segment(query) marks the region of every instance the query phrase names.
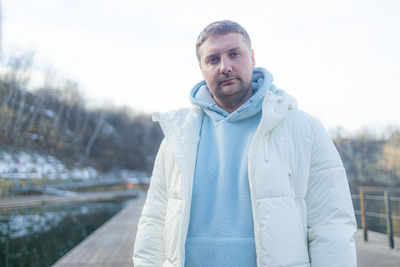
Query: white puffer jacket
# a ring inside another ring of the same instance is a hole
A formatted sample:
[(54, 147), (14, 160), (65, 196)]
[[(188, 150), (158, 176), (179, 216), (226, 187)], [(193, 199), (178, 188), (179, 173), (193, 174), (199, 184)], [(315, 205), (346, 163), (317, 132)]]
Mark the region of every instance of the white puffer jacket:
[[(294, 99), (285, 93), (274, 94), (268, 91), (264, 99), (262, 119), (249, 148), (248, 174), (251, 196), (258, 267), (294, 266), (331, 267), (335, 266), (348, 267), (356, 267), (356, 254), (353, 236), (356, 230), (356, 224), (346, 174), (339, 156), (329, 136), (320, 124), (310, 116), (297, 109)], [(135, 267), (155, 266), (172, 267), (183, 267), (185, 259), (185, 245), (190, 215), (192, 186), (201, 124), (204, 114), (200, 108), (194, 106), (190, 108), (159, 114), (157, 118), (165, 135), (156, 159), (150, 186), (138, 227), (133, 258)]]

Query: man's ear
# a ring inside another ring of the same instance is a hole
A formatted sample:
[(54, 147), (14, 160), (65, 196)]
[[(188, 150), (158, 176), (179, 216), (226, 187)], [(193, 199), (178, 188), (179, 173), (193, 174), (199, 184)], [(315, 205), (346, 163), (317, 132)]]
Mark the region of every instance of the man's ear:
[(251, 55), (252, 63), (253, 67), (255, 67), (255, 60), (254, 51), (252, 48), (251, 50), (250, 53), (251, 51)]

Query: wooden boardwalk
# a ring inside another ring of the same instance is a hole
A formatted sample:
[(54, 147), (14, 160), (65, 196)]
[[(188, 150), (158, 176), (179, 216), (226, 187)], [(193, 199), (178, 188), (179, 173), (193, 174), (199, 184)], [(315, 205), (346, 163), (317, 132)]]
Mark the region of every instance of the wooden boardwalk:
[(68, 266), (93, 266), (104, 267), (119, 266), (123, 267), (128, 266), (133, 267), (132, 258), (133, 247), (137, 229), (137, 225), (145, 199), (145, 194), (141, 194), (116, 215), (93, 233), (53, 265), (57, 267)]
[(374, 232), (368, 230), (368, 242), (363, 241), (363, 233), (361, 229), (359, 229), (356, 234), (355, 237), (357, 249), (357, 257), (358, 267), (400, 267), (400, 238), (394, 237), (395, 244), (395, 249), (389, 249), (388, 235)]
[[(102, 267), (115, 266), (119, 266), (123, 267), (128, 266), (133, 267), (132, 256), (138, 221), (145, 198), (145, 194), (141, 194), (126, 207), (106, 223), (52, 266), (58, 267), (69, 266), (97, 266)], [(359, 229), (355, 236), (357, 251), (357, 255), (358, 267), (400, 267), (400, 239), (395, 237), (395, 249), (389, 249), (387, 235), (368, 231), (369, 242), (364, 242), (363, 237), (362, 230)]]

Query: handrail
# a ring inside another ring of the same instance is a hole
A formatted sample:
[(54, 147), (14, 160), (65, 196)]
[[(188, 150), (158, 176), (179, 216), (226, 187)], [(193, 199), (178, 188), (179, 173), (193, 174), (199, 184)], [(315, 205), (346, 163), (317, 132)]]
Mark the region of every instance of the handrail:
[[(370, 217), (381, 218), (385, 219), (387, 218), (387, 214), (378, 213), (370, 212), (366, 211), (368, 212), (365, 212), (365, 215)], [(362, 215), (362, 212), (359, 210), (354, 210), (356, 215)], [(392, 215), (392, 218), (398, 220), (400, 220), (400, 216), (394, 215)]]
[[(391, 197), (390, 194), (392, 190), (384, 190), (384, 196), (369, 195), (365, 195), (363, 187), (359, 187), (360, 195), (352, 195), (352, 199), (360, 199), (360, 210), (354, 210), (355, 214), (361, 215), (361, 223), (363, 231), (364, 237), (364, 241), (368, 241), (368, 234), (366, 220), (366, 216), (386, 219), (387, 223), (387, 230), (389, 245), (390, 248), (394, 249), (394, 238), (393, 223), (393, 219), (400, 220), (400, 215), (392, 215), (392, 206), (391, 201), (400, 201), (400, 197)], [(385, 214), (377, 213), (365, 210), (365, 205), (364, 200), (385, 200)]]
[[(368, 196), (364, 195), (364, 199), (373, 200), (385, 200), (385, 197), (383, 196), (374, 196), (370, 195)], [(400, 201), (400, 197), (395, 197), (391, 196), (391, 201)], [(361, 195), (352, 195), (353, 200), (354, 198), (358, 198), (359, 200), (360, 196)]]

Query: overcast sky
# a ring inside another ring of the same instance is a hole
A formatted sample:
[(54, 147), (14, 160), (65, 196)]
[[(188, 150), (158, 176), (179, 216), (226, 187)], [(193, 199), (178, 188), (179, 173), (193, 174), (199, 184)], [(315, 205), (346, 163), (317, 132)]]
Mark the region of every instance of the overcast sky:
[(194, 44), (198, 34), (206, 25), (215, 20), (228, 19), (235, 20), (244, 26), (251, 36), (256, 59), (256, 66), (266, 67), (275, 77), (275, 85), (293, 95), (299, 101), (299, 107), (319, 119), (329, 128), (340, 125), (351, 131), (367, 126), (394, 123), (400, 125), (400, 0), (338, 0), (334, 1), (312, 0), (217, 1), (213, 0), (192, 1), (184, 0), (148, 0), (144, 1), (126, 0), (2, 0), (2, 42), (3, 54), (13, 49), (32, 50), (35, 54), (35, 62), (38, 68), (55, 70), (60, 76), (76, 81), (91, 103), (99, 104), (112, 103), (116, 105), (127, 105), (135, 109), (148, 112), (163, 111), (189, 105), (188, 94), (191, 88), (202, 79), (195, 54)]

